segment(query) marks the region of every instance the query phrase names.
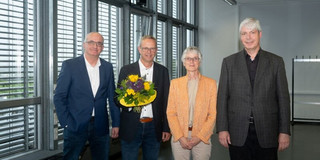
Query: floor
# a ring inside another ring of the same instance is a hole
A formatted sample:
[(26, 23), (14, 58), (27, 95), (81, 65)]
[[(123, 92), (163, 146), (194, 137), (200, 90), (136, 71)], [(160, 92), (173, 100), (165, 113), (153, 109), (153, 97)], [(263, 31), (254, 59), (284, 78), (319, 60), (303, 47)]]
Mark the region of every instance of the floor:
[[(291, 142), (290, 147), (286, 150), (279, 153), (279, 160), (319, 160), (320, 146), (320, 123), (296, 123), (292, 128)], [(211, 160), (229, 160), (228, 150), (220, 145), (218, 141), (218, 137), (216, 133), (212, 137), (212, 145), (213, 143), (212, 149)], [(163, 143), (160, 152), (158, 160), (173, 160), (170, 143)], [(110, 158), (112, 160), (121, 160), (121, 156), (117, 155)], [(140, 153), (139, 159), (142, 159)], [(91, 158), (82, 158), (88, 160)], [(54, 159), (57, 160), (59, 159)]]

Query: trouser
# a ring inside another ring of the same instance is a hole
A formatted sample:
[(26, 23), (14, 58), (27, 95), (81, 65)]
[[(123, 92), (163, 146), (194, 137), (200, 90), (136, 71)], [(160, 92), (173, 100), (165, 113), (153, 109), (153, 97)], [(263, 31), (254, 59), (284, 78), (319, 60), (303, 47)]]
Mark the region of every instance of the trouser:
[[(211, 139), (209, 140), (209, 144), (206, 144), (201, 141), (200, 143), (195, 146), (190, 150), (182, 148), (179, 141), (173, 142), (173, 137), (171, 140), (171, 144), (173, 155), (175, 160), (189, 160), (192, 155), (192, 157), (193, 160), (209, 160), (211, 155)], [(189, 131), (189, 139), (191, 136), (191, 132), (193, 131)]]
[(85, 145), (88, 140), (89, 144), (92, 155), (92, 159), (95, 160), (108, 160), (109, 152), (109, 134), (102, 136), (96, 136), (94, 132), (94, 123), (92, 120), (89, 124), (87, 132), (80, 133), (76, 133), (69, 131), (66, 127), (64, 130), (64, 135), (63, 133), (64, 138), (64, 142), (63, 155), (64, 153), (63, 159), (66, 160), (78, 160), (79, 156)]
[(152, 121), (150, 122), (144, 123), (140, 123), (137, 129), (136, 133), (126, 133), (129, 134), (135, 134), (135, 138), (131, 141), (130, 142), (123, 140), (121, 140), (121, 148), (122, 160), (137, 160), (140, 146), (142, 147), (143, 159), (144, 160), (157, 160), (158, 158), (159, 151), (160, 147), (160, 141), (158, 141), (156, 135), (154, 122)]
[(277, 152), (278, 154), (277, 148), (262, 148), (259, 144), (255, 128), (254, 123), (250, 124), (247, 138), (245, 143), (244, 146), (238, 147), (240, 146), (237, 146), (229, 145), (229, 152), (231, 160), (277, 160)]

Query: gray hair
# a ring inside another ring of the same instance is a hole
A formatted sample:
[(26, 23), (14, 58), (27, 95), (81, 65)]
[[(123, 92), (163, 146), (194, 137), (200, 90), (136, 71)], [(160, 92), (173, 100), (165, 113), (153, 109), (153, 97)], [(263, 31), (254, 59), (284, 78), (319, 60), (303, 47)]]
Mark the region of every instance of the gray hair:
[(241, 30), (243, 27), (247, 27), (252, 30), (256, 29), (260, 32), (262, 31), (259, 20), (258, 20), (254, 18), (248, 18), (244, 19), (240, 24), (239, 29), (239, 34), (241, 34)]
[(142, 40), (143, 41), (147, 39), (149, 39), (154, 40), (154, 41), (156, 44), (157, 47), (157, 41), (155, 37), (151, 35), (146, 35), (142, 36), (140, 40), (139, 47), (141, 47)]
[(194, 46), (190, 46), (186, 48), (183, 52), (182, 57), (181, 55), (181, 60), (184, 64), (184, 60), (187, 54), (189, 53), (193, 53), (198, 55), (199, 59), (200, 62), (202, 59), (202, 55), (198, 47)]
[(91, 32), (89, 33), (85, 36), (84, 43), (86, 43), (88, 39), (89, 36), (93, 34), (97, 34), (101, 36), (103, 41), (101, 42), (104, 43), (104, 37), (98, 32)]

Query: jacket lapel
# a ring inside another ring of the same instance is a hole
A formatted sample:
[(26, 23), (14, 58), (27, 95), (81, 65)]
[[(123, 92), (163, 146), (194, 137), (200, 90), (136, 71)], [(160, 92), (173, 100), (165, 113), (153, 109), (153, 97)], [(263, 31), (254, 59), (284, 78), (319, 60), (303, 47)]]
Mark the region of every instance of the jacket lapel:
[(80, 56), (79, 60), (80, 66), (79, 64), (79, 69), (80, 77), (83, 77), (80, 79), (82, 79), (84, 84), (83, 85), (82, 87), (84, 87), (84, 89), (88, 90), (87, 93), (91, 93), (90, 94), (93, 98), (93, 95), (90, 81), (88, 73), (85, 62), (84, 56), (82, 56), (84, 55)]
[(140, 69), (139, 64), (139, 62), (137, 61), (134, 66), (133, 71), (132, 75), (133, 74), (138, 74), (139, 77), (141, 77)]
[(101, 88), (105, 82), (107, 77), (106, 76), (107, 72), (106, 74), (107, 70), (106, 72), (106, 65), (105, 67), (104, 62), (103, 64), (101, 58), (100, 61), (101, 65), (99, 67), (99, 80), (100, 80), (98, 89), (96, 95), (96, 97), (99, 96)]
[[(198, 122), (198, 120), (195, 120), (199, 118), (199, 114), (203, 113), (202, 108), (196, 107), (198, 106), (202, 106), (202, 103), (206, 103), (202, 100), (204, 100), (205, 94), (208, 93), (204, 91), (206, 91), (206, 88), (204, 80), (202, 77), (201, 73), (199, 76), (198, 87), (195, 99), (194, 109), (193, 118), (193, 123)], [(207, 115), (202, 115), (205, 116)]]
[(159, 74), (156, 74), (158, 73), (154, 71), (159, 71), (158, 66), (159, 65), (156, 65), (155, 61), (153, 65), (154, 65), (153, 68), (154, 66), (153, 71), (153, 82), (157, 88), (159, 83), (160, 82), (158, 82), (161, 78)]
[[(186, 123), (188, 123), (189, 117), (189, 103), (188, 86), (188, 78), (189, 77), (186, 76), (182, 77), (182, 78), (179, 83), (179, 87), (176, 87), (182, 90), (181, 91), (179, 96), (182, 101), (181, 104), (182, 102), (182, 107), (186, 107), (186, 109), (182, 109), (181, 111), (183, 111), (182, 115), (186, 115), (187, 119), (186, 118)], [(196, 104), (195, 105), (196, 107)]]

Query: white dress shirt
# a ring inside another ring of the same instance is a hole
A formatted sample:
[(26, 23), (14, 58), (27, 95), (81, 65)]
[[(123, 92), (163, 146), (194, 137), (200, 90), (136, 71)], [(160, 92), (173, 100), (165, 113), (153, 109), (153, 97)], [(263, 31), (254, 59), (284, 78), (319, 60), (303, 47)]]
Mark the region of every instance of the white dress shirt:
[[(95, 97), (100, 84), (100, 79), (99, 68), (101, 64), (100, 61), (100, 57), (98, 60), (95, 66), (91, 66), (91, 65), (86, 59), (85, 57), (84, 60), (85, 58), (85, 62), (88, 74), (90, 81), (92, 92), (94, 97)], [(94, 107), (93, 109), (92, 116), (96, 115), (95, 114), (94, 111)]]
[[(152, 82), (153, 80), (153, 69), (154, 63), (150, 68), (146, 68), (142, 63), (140, 59), (139, 61), (139, 65), (141, 78), (142, 77), (143, 77), (145, 81), (149, 81)], [(142, 107), (141, 114), (140, 118), (146, 117), (153, 118), (152, 105), (151, 103), (147, 105)]]

